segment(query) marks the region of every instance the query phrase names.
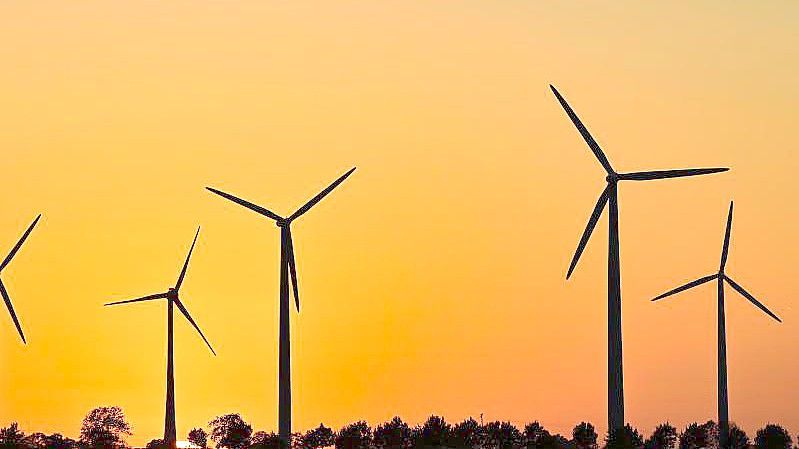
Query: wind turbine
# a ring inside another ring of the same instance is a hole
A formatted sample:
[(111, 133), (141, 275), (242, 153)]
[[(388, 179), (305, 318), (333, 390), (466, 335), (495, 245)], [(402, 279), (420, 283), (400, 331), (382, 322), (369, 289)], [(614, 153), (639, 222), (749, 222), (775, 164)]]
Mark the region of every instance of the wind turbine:
[(735, 290), (773, 319), (781, 323), (781, 319), (777, 316), (725, 273), (725, 268), (727, 261), (731, 232), (733, 213), (733, 202), (730, 203), (719, 269), (717, 273), (703, 277), (676, 288), (656, 297), (651, 301), (656, 301), (714, 280), (717, 280), (717, 308), (718, 358), (717, 362), (718, 388), (718, 412), (720, 448), (726, 449), (728, 445), (729, 427), (726, 348), (725, 299), (724, 290), (725, 281)]
[[(14, 309), (9, 295), (1, 279), (0, 281), (0, 293), (2, 295), (9, 313), (24, 344), (27, 343), (19, 321)], [(18, 251), (33, 229), (41, 217), (40, 213), (23, 234), (17, 244), (12, 249), (0, 265), (0, 273), (7, 266)]]
[(299, 312), (299, 302), (298, 283), (293, 243), (290, 225), (295, 220), (307, 212), (354, 172), (356, 168), (352, 168), (289, 216), (285, 218), (267, 209), (232, 195), (207, 186), (209, 191), (267, 217), (273, 220), (280, 229), (281, 238), (280, 280), (279, 341), (279, 389), (278, 422), (279, 436), (282, 447), (286, 448), (290, 447), (291, 427), (291, 386), (289, 313), (290, 305), (289, 276), (290, 277), (297, 311)]
[(167, 292), (154, 294), (135, 299), (108, 303), (104, 306), (115, 305), (163, 299), (167, 299), (167, 327), (168, 333), (166, 384), (166, 404), (164, 438), (164, 444), (168, 447), (174, 449), (177, 441), (174, 393), (173, 330), (173, 308), (176, 306), (203, 339), (213, 354), (217, 355), (214, 350), (182, 302), (179, 297), (179, 290), (185, 277), (191, 255), (197, 240), (200, 229), (199, 226), (184, 264), (174, 287), (168, 289)]
[(606, 179), (607, 185), (600, 195), (573, 257), (566, 276), (568, 281), (605, 207), (609, 206), (608, 290), (608, 429), (613, 430), (623, 428), (625, 423), (624, 416), (621, 306), (621, 292), (618, 213), (618, 181), (643, 181), (700, 175), (727, 171), (729, 168), (709, 168), (665, 170), (624, 173), (617, 173), (613, 168), (598, 144), (569, 105), (553, 85), (549, 86), (563, 108), (607, 173)]

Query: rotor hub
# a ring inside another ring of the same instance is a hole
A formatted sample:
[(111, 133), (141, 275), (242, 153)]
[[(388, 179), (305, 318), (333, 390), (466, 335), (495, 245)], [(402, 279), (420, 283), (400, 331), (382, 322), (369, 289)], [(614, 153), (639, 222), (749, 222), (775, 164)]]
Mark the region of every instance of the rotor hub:
[(290, 223), (288, 220), (284, 219), (279, 219), (281, 220), (276, 220), (275, 223), (277, 227), (282, 228), (288, 227)]
[(609, 183), (613, 183), (617, 182), (619, 178), (618, 174), (614, 173), (609, 173), (606, 177), (606, 181)]

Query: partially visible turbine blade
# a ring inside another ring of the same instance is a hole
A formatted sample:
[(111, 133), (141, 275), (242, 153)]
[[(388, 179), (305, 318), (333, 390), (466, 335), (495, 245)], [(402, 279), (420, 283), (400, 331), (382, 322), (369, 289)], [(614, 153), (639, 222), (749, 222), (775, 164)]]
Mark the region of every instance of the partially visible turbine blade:
[(175, 299), (174, 303), (183, 314), (190, 323), (197, 331), (205, 342), (213, 354), (216, 355), (215, 351), (199, 327), (196, 323), (191, 316), (188, 311), (179, 299)]
[(119, 301), (104, 304), (104, 306), (108, 306), (115, 305), (130, 303), (146, 301), (167, 298), (167, 293), (160, 293), (129, 300)]
[(689, 289), (700, 285), (715, 279), (718, 277), (718, 274), (712, 274), (714, 275), (707, 276), (688, 283), (655, 297), (652, 301), (656, 301), (675, 294)]
[(597, 143), (583, 124), (579, 118), (555, 87), (550, 84), (550, 88), (567, 114), (594, 154), (601, 164), (609, 174), (614, 172), (611, 165), (603, 152)]
[(326, 196), (354, 172), (356, 168), (354, 167), (348, 171), (337, 179), (330, 185), (314, 197), (301, 207), (288, 218), (288, 221), (292, 221), (305, 213)]
[(282, 220), (282, 217), (260, 206), (254, 204), (247, 201), (234, 196), (211, 187), (206, 187), (206, 189), (216, 194), (236, 203), (245, 207), (258, 213), (266, 216), (274, 220), (278, 221)]
[(183, 281), (188, 267), (189, 261), (196, 243), (200, 230), (199, 225), (194, 238), (191, 246), (184, 264), (181, 271), (178, 279), (175, 286), (175, 290), (179, 289)]
[(604, 208), (608, 201), (610, 185), (606, 187), (601, 194), (593, 210), (583, 234), (582, 235), (575, 253), (571, 261), (566, 277), (568, 280), (577, 264), (580, 257), (585, 248), (588, 241), (599, 219)]
[(697, 169), (687, 169), (665, 170), (625, 173), (619, 175), (619, 180), (627, 180), (640, 181), (692, 176), (703, 175), (728, 171), (730, 168), (701, 168)]
[(730, 203), (724, 240), (720, 265), (720, 269), (723, 270), (725, 268), (728, 256), (728, 252), (731, 234), (731, 230), (733, 214), (733, 202), (731, 201)]
[(729, 277), (725, 276), (724, 279), (736, 290), (753, 304), (778, 322), (782, 322), (782, 320), (772, 312), (763, 304), (760, 302), (742, 287)]
[(27, 344), (26, 339), (22, 330), (21, 325), (15, 312), (10, 298), (8, 293), (6, 290), (4, 285), (0, 279), (0, 294), (2, 294), (4, 300), (12, 319), (21, 338), (23, 343)]
[(3, 262), (0, 265), (0, 270), (6, 267), (18, 251), (33, 229), (42, 216), (39, 214), (23, 234), (20, 239), (10, 252)]
[(295, 301), (295, 303), (298, 313), (300, 309), (300, 304), (298, 288), (298, 283), (294, 250), (290, 227), (287, 231), (287, 241), (288, 263)]

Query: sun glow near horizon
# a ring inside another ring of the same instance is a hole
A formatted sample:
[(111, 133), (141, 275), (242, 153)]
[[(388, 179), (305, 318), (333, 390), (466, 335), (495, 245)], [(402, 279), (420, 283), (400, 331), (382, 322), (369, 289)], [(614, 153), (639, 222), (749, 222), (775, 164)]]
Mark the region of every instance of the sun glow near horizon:
[(727, 317), (731, 417), (750, 432), (770, 420), (799, 432), (796, 388), (794, 281), (797, 163), (791, 131), (799, 98), (794, 3), (732, 5), (714, 2), (691, 6), (601, 2), (580, 5), (498, 2), (214, 2), (138, 3), (9, 1), (0, 6), (3, 70), (4, 101), (0, 145), (5, 150), (0, 251), (10, 249), (38, 212), (43, 219), (2, 276), (30, 344), (23, 346), (9, 319), (0, 319), (0, 426), (17, 419), (23, 429), (76, 435), (84, 414), (97, 405), (121, 405), (133, 425), (135, 446), (163, 435), (166, 322), (154, 303), (110, 311), (103, 303), (147, 294), (172, 285), (196, 226), (203, 225), (185, 282), (185, 303), (219, 354), (214, 358), (187, 323), (175, 320), (177, 437), (223, 413), (239, 412), (258, 430), (277, 430), (277, 312), (279, 232), (273, 223), (205, 192), (205, 185), (229, 191), (279, 213), (289, 213), (350, 167), (359, 166), (353, 177), (293, 227), (303, 308), (291, 314), (295, 429), (302, 430), (324, 423), (335, 428), (362, 418), (375, 425), (397, 415), (414, 424), (434, 413), (453, 421), (483, 414), (487, 420), (537, 421), (564, 434), (577, 422), (589, 419), (602, 432), (606, 421), (606, 218), (598, 226), (569, 282), (564, 275), (586, 221), (605, 183), (603, 171), (548, 89), (550, 82), (562, 92), (620, 172), (723, 165), (731, 172), (697, 179), (620, 186), (620, 216), (626, 419), (645, 432), (666, 419), (678, 426), (715, 417), (715, 290), (700, 287), (667, 304), (650, 304), (650, 298), (717, 266), (728, 204), (734, 198), (736, 211), (729, 272), (786, 321), (780, 326), (736, 298), (729, 298)]

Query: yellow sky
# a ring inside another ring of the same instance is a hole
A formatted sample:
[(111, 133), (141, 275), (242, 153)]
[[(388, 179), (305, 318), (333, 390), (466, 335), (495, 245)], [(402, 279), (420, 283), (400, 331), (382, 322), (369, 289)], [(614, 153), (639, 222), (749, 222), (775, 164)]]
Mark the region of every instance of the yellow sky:
[(133, 443), (142, 444), (163, 433), (165, 304), (102, 308), (104, 302), (159, 292), (174, 283), (197, 224), (204, 226), (184, 286), (184, 301), (219, 353), (215, 358), (182, 319), (176, 322), (176, 394), (179, 437), (219, 414), (238, 411), (258, 429), (276, 429), (278, 229), (270, 222), (203, 190), (209, 184), (287, 214), (352, 165), (359, 171), (293, 227), (304, 310), (292, 316), (296, 428), (366, 419), (375, 424), (397, 414), (414, 423), (434, 412), (454, 421), (484, 413), (486, 419), (536, 420), (561, 433), (583, 419), (604, 428), (606, 403), (606, 225), (604, 218), (570, 282), (563, 279), (570, 259), (605, 176), (547, 87), (556, 84), (621, 171), (726, 165), (733, 169), (721, 176), (621, 185), (620, 206), (627, 418), (645, 432), (666, 419), (677, 425), (715, 417), (715, 290), (708, 286), (655, 305), (647, 300), (667, 289), (716, 270), (728, 201), (737, 201), (729, 273), (786, 321), (780, 326), (732, 293), (727, 305), (731, 416), (749, 431), (772, 420), (799, 432), (795, 294), (797, 158), (793, 135), (798, 97), (797, 4), (792, 2), (647, 4), (636, 2), (586, 2), (569, 6), (527, 1), (408, 1), (266, 2), (4, 2), (0, 5), (1, 173), (0, 248), (10, 248), (39, 211), (44, 218), (3, 276), (31, 343), (23, 347), (4, 311), (0, 323), (0, 425), (17, 419), (25, 429), (77, 435), (82, 417), (94, 405), (121, 405), (134, 426)]

